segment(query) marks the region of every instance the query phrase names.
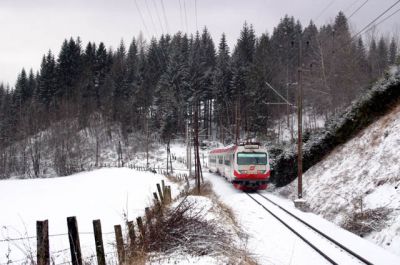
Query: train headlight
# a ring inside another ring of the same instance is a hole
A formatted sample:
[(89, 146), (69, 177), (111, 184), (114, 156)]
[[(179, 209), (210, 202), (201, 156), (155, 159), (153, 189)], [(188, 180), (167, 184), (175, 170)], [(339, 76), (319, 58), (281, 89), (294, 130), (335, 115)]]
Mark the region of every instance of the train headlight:
[(264, 174), (266, 171), (267, 170), (258, 170), (258, 174)]
[(247, 170), (239, 170), (239, 173), (244, 174), (248, 173), (247, 172)]

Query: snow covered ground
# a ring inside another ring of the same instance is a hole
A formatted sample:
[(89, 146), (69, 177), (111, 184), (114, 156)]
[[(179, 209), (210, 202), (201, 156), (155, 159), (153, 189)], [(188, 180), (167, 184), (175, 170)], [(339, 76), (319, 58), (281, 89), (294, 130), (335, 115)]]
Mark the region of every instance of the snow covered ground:
[[(238, 220), (245, 232), (249, 235), (247, 248), (253, 253), (260, 264), (331, 264), (280, 223), (242, 192), (235, 189), (222, 178), (214, 174), (208, 173), (205, 175), (206, 179), (212, 182), (215, 191), (220, 197), (222, 201), (232, 208)], [(400, 258), (369, 242), (353, 234), (348, 232), (333, 224), (314, 214), (301, 212), (295, 209), (292, 202), (276, 196), (267, 191), (262, 191), (263, 194), (310, 223), (329, 233), (334, 238), (353, 249), (376, 264), (400, 264)], [(328, 247), (329, 254), (342, 264), (360, 264), (358, 260), (348, 258), (347, 255)], [(319, 247), (326, 243), (317, 241)], [(289, 217), (288, 222), (292, 222)]]
[[(364, 225), (364, 230), (360, 232), (370, 241), (375, 243), (400, 256), (400, 137), (400, 104), (388, 114), (369, 126), (347, 143), (337, 148), (321, 162), (314, 166), (305, 173), (303, 185), (304, 189), (304, 196), (310, 204), (312, 211), (341, 226), (347, 226), (360, 223)], [(296, 180), (292, 184), (279, 190), (279, 193), (294, 199), (296, 195)], [(363, 214), (377, 217), (375, 222), (362, 221)]]
[[(163, 179), (173, 188), (172, 193), (177, 194), (179, 187), (167, 180), (161, 175), (124, 168), (107, 168), (73, 175), (68, 177), (27, 180), (5, 180), (0, 182), (0, 213), (1, 234), (0, 234), (0, 264), (11, 260), (16, 261), (35, 251), (36, 239), (17, 241), (1, 241), (8, 238), (35, 236), (35, 220), (49, 219), (50, 235), (62, 235), (50, 237), (50, 246), (52, 254), (58, 263), (70, 260), (68, 245), (66, 217), (77, 215), (83, 252), (85, 259), (95, 254), (92, 230), (92, 219), (101, 219), (106, 249), (106, 253), (110, 253), (109, 259), (115, 263), (116, 259), (115, 255), (113, 225), (119, 224), (143, 214), (145, 206), (150, 204), (152, 194), (155, 190), (155, 185)], [(204, 167), (204, 178), (212, 183), (214, 190), (222, 202), (232, 209), (240, 226), (247, 236), (232, 243), (239, 244), (240, 249), (246, 249), (259, 264), (327, 264), (326, 260), (308, 246), (299, 238), (279, 223), (242, 192), (235, 189), (221, 177), (210, 173)], [(298, 212), (293, 206), (293, 202), (266, 191), (262, 193), (314, 224), (336, 236), (346, 244), (357, 248), (360, 254), (367, 255), (378, 264), (400, 264), (400, 258), (365, 240), (344, 230), (314, 214)], [(151, 262), (159, 264), (225, 264), (227, 260), (211, 256), (193, 257), (177, 252), (169, 256), (156, 258)], [(385, 186), (393, 182), (380, 183), (377, 192), (372, 192), (364, 199), (365, 205), (375, 205), (377, 200), (379, 205), (385, 205), (387, 198), (398, 209), (399, 205), (393, 202), (398, 196)], [(306, 197), (311, 202), (319, 202), (321, 206), (336, 207), (334, 203), (344, 203), (337, 200), (330, 202), (328, 198), (321, 198), (317, 185), (323, 186), (324, 181), (329, 183), (327, 179), (320, 181), (313, 187), (306, 176)], [(161, 147), (151, 155), (150, 164), (156, 167), (165, 167), (165, 149)], [(394, 133), (400, 131), (397, 126), (385, 129), (387, 136), (377, 137), (383, 142), (390, 138), (390, 144), (395, 151), (399, 137)], [(209, 201), (201, 199), (197, 202), (208, 211), (207, 218), (216, 219), (221, 218)], [(187, 152), (183, 144), (177, 143), (171, 146), (172, 153), (178, 157), (184, 158)], [(144, 166), (146, 162), (144, 155), (139, 154), (129, 162)], [(174, 160), (173, 165), (177, 172), (185, 173), (185, 165)], [(396, 234), (395, 228), (391, 227), (383, 234), (392, 236)], [(293, 187), (278, 191), (287, 194)], [(391, 165), (384, 164), (386, 167), (399, 165), (388, 160)], [(207, 150), (201, 153), (207, 162)], [(347, 154), (357, 162), (356, 154)], [(376, 179), (371, 176), (372, 182), (376, 183)], [(391, 117), (399, 117), (398, 112)], [(348, 187), (346, 191), (356, 190)], [(324, 169), (332, 174), (332, 170)], [(329, 185), (339, 185), (337, 182)], [(370, 186), (368, 190), (376, 186)], [(317, 190), (311, 193), (311, 189)]]
[[(76, 216), (81, 237), (81, 243), (84, 259), (96, 254), (95, 250), (92, 220), (101, 219), (104, 238), (105, 252), (110, 254), (111, 258), (115, 258), (114, 245), (115, 240), (114, 231), (114, 225), (119, 224), (123, 225), (126, 220), (133, 220), (138, 216), (142, 216), (144, 212), (144, 207), (148, 206), (152, 199), (152, 193), (156, 191), (156, 184), (165, 179), (166, 185), (171, 185), (173, 195), (177, 194), (177, 186), (166, 179), (162, 175), (145, 172), (140, 172), (126, 168), (106, 168), (88, 172), (81, 173), (66, 177), (42, 179), (18, 180), (1, 180), (0, 185), (0, 223), (1, 227), (0, 240), (0, 265), (9, 261), (17, 261), (32, 254), (35, 260), (36, 237), (36, 221), (49, 219), (49, 234), (58, 236), (50, 236), (50, 251), (58, 263), (70, 260), (69, 247), (68, 243), (66, 218), (70, 216)], [(34, 238), (8, 242), (7, 238), (17, 238), (30, 236)]]

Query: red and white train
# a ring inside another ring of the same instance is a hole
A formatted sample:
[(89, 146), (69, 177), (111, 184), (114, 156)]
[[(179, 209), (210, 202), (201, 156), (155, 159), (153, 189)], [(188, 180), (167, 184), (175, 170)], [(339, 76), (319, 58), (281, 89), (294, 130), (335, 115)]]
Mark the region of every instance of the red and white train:
[(209, 152), (209, 171), (218, 173), (224, 177), (238, 189), (243, 190), (262, 190), (267, 188), (268, 180), (270, 176), (270, 171), (269, 156), (267, 151), (265, 148), (261, 147), (259, 143), (246, 143), (244, 144), (236, 145), (224, 148), (216, 149)]

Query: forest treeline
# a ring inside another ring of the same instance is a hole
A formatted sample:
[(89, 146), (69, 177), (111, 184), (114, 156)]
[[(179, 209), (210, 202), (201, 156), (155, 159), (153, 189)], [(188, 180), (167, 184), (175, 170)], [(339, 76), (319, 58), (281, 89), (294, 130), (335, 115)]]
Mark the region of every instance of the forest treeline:
[[(311, 21), (305, 28), (293, 17), (285, 16), (270, 34), (266, 33), (256, 37), (253, 26), (245, 23), (234, 48), (230, 51), (224, 33), (216, 45), (207, 29), (190, 36), (181, 32), (152, 39), (147, 43), (142, 37), (134, 38), (127, 46), (122, 40), (117, 50), (107, 49), (104, 43), (89, 42), (84, 46), (79, 37), (64, 41), (57, 56), (51, 51), (44, 55), (38, 72), (22, 70), (13, 88), (0, 84), (0, 149), (5, 150), (14, 143), (47, 129), (52, 124), (71, 119), (77, 120), (77, 128), (84, 128), (100, 117), (109, 124), (120, 126), (122, 134), (126, 136), (133, 132), (155, 131), (162, 139), (167, 141), (185, 133), (186, 122), (191, 120), (195, 109), (199, 111), (200, 127), (205, 137), (215, 134), (220, 141), (227, 142), (232, 141), (236, 123), (240, 123), (242, 135), (251, 136), (273, 136), (269, 130), (275, 121), (295, 112), (299, 68), (301, 69), (305, 109), (314, 115), (328, 116), (344, 108), (375, 80), (384, 74), (388, 66), (399, 61), (396, 37), (389, 39), (372, 35), (368, 39), (352, 36), (347, 19), (341, 11), (332, 23), (319, 28)], [(282, 97), (286, 98), (292, 105), (284, 104)], [(0, 158), (8, 155), (3, 152)]]

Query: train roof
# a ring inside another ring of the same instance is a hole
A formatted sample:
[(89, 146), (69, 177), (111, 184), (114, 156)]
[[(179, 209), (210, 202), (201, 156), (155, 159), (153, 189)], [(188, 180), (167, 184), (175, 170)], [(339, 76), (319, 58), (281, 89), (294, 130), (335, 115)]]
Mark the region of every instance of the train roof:
[(215, 149), (210, 151), (210, 154), (217, 154), (229, 152), (234, 152), (239, 147), (243, 147), (246, 149), (258, 149), (262, 148), (261, 144), (257, 142), (244, 142), (246, 143), (241, 143), (238, 145), (231, 145), (226, 147)]
[(215, 154), (228, 152), (235, 151), (237, 147), (236, 145), (232, 145), (230, 146), (229, 146), (222, 148), (215, 149), (210, 151), (210, 154)]

